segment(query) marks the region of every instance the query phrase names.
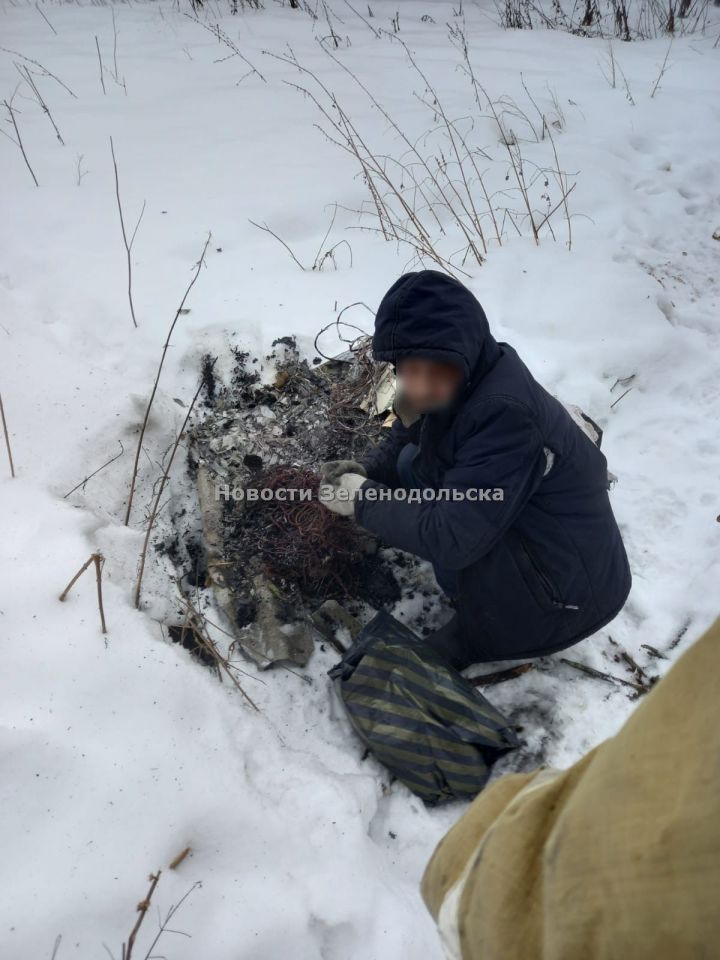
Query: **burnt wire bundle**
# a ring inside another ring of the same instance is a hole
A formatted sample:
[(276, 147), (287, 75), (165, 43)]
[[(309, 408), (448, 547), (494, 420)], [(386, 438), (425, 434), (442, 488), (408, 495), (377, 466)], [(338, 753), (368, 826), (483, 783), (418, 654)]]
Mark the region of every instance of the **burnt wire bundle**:
[[(255, 548), (259, 558), (271, 577), (297, 583), (300, 588), (316, 594), (345, 594), (352, 591), (357, 584), (363, 551), (356, 529), (344, 519), (325, 508), (318, 500), (319, 475), (310, 469), (288, 465), (279, 465), (266, 472), (251, 485), (258, 490), (297, 491), (295, 498), (288, 491), (283, 498), (259, 499), (246, 508), (249, 532), (256, 540)], [(299, 500), (299, 491), (312, 490), (311, 499)]]

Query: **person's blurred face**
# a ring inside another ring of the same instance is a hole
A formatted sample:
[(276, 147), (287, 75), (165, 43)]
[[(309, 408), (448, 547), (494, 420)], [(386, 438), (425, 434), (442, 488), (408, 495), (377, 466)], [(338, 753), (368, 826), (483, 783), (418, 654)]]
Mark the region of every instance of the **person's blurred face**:
[(426, 359), (408, 357), (397, 361), (396, 372), (403, 397), (414, 411), (421, 414), (448, 406), (453, 400), (463, 380), (463, 372), (459, 366)]

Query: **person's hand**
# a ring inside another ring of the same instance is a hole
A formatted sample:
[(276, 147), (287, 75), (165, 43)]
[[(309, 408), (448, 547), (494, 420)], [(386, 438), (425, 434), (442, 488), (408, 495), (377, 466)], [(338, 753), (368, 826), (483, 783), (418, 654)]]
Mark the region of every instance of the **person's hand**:
[(323, 463), (320, 468), (320, 473), (321, 481), (325, 484), (332, 484), (339, 479), (343, 474), (348, 473), (359, 474), (367, 478), (366, 469), (359, 463), (353, 460), (336, 460)]
[(347, 472), (340, 475), (337, 479), (330, 483), (321, 483), (319, 487), (319, 502), (333, 512), (342, 516), (354, 517), (354, 502), (358, 492), (368, 478), (363, 474), (352, 472)]

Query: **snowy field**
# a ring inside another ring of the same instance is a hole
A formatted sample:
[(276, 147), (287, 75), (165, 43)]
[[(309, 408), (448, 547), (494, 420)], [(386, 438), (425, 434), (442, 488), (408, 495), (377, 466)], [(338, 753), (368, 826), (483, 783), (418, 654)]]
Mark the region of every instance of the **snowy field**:
[[(450, 114), (479, 148), (492, 190), (502, 189), (509, 167), (497, 126), (480, 108), (447, 25), (460, 23), (451, 1), (375, 0), (369, 22), (365, 6), (332, 1), (331, 26), (277, 3), (233, 16), (213, 5), (198, 12), (161, 1), (112, 4), (2, 2), (0, 11), (0, 99), (1, 131), (0, 385), (17, 475), (13, 481), (0, 446), (0, 957), (15, 960), (120, 957), (153, 870), (163, 872), (132, 956), (147, 956), (160, 919), (189, 892), (152, 955), (182, 960), (439, 960), (440, 947), (417, 887), (433, 846), (464, 807), (428, 810), (364, 755), (334, 699), (325, 673), (337, 656), (318, 648), (306, 670), (260, 672), (248, 663), (242, 683), (260, 712), (166, 638), (161, 623), (173, 606), (172, 571), (151, 551), (140, 611), (133, 604), (133, 588), (151, 493), (195, 391), (203, 354), (216, 355), (222, 373), (233, 345), (263, 358), (276, 337), (293, 334), (311, 359), (315, 334), (350, 303), (376, 307), (386, 288), (412, 263), (413, 250), (384, 240), (353, 212), (369, 198), (355, 160), (321, 134), (319, 108), (291, 85), (317, 83), (277, 56), (293, 55), (334, 93), (377, 155), (399, 158), (407, 148), (358, 83), (363, 83), (414, 143), (434, 125), (427, 89), (398, 38), (406, 44)], [(718, 612), (720, 512), (720, 19), (713, 9), (704, 35), (629, 43), (575, 37), (561, 31), (500, 30), (493, 3), (465, 7), (465, 28), (474, 75), (492, 100), (523, 107), (507, 125), (535, 169), (561, 169), (567, 176), (572, 248), (562, 206), (536, 245), (526, 223), (504, 224), (483, 265), (454, 255), (462, 243), (449, 232), (437, 242), (484, 305), (496, 337), (512, 343), (547, 389), (585, 409), (605, 430), (603, 449), (618, 480), (611, 497), (630, 555), (635, 584), (627, 607), (612, 625), (567, 654), (585, 665), (634, 681), (622, 649), (650, 676), (661, 674)], [(558, 658), (487, 693), (504, 711), (528, 710), (528, 747), (551, 764), (566, 765), (618, 728), (634, 707), (632, 688), (593, 679)], [(131, 524), (123, 523), (134, 445), (165, 337), (210, 230), (207, 258), (175, 329), (149, 425)], [(92, 570), (84, 574), (61, 605), (57, 595), (93, 550), (102, 552), (107, 636), (101, 635)], [(112, 135), (128, 234), (146, 205), (132, 246), (133, 327), (109, 139)], [(182, 451), (177, 457), (163, 518), (191, 498)], [(371, 312), (356, 306), (344, 316), (370, 330)], [(269, 225), (307, 269), (301, 269), (280, 241), (248, 221)], [(68, 493), (121, 450), (125, 452), (78, 490)], [(218, 22), (235, 50), (205, 28)], [(175, 870), (167, 867), (188, 846), (192, 851)], [(554, 137), (537, 136), (543, 114)], [(16, 141), (18, 132), (37, 187)]]

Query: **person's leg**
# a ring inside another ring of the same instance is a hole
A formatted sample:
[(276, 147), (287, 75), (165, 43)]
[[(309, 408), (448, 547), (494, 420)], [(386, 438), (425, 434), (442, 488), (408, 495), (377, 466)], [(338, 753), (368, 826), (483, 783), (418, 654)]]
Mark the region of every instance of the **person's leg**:
[(458, 593), (457, 578), (456, 572), (433, 564), (433, 571), (438, 585), (449, 599), (453, 600), (457, 598)]
[(458, 615), (454, 613), (448, 622), (425, 637), (423, 641), (456, 670), (461, 671), (474, 662), (467, 650), (459, 629)]

